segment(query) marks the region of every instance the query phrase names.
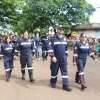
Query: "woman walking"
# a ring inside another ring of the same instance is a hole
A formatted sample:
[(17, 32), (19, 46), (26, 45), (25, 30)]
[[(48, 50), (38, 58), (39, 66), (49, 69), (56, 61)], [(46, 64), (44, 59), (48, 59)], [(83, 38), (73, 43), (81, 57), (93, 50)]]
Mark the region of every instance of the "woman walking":
[(83, 90), (88, 87), (86, 86), (85, 82), (84, 71), (87, 59), (88, 54), (89, 55), (95, 60), (94, 54), (91, 49), (88, 43), (87, 42), (87, 38), (85, 34), (83, 32), (81, 35), (80, 33), (79, 41), (76, 41), (75, 45), (74, 46), (74, 61), (73, 59), (74, 65), (76, 62), (77, 70), (75, 78), (75, 82), (81, 85), (81, 90)]
[(1, 52), (3, 55), (4, 63), (5, 75), (6, 81), (9, 81), (11, 76), (11, 74), (13, 67), (13, 58), (15, 50), (14, 44), (10, 42), (12, 41), (11, 40), (9, 36), (5, 36), (4, 39), (4, 41), (1, 47)]

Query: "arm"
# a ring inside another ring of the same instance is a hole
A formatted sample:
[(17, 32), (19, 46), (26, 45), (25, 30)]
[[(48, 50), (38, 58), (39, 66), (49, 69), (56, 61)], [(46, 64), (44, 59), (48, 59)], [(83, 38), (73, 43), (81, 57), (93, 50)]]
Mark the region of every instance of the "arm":
[(76, 42), (73, 46), (73, 63), (76, 64), (76, 60), (78, 56), (78, 43)]
[(33, 39), (31, 46), (32, 54), (34, 54), (35, 50), (35, 44)]
[(89, 55), (94, 61), (95, 59), (95, 55), (92, 49), (90, 47), (89, 50)]
[(49, 56), (52, 57), (54, 56), (54, 46), (52, 37), (49, 41), (48, 50)]
[(4, 47), (2, 43), (1, 48), (1, 53), (3, 56), (4, 52)]
[(63, 39), (66, 41), (65, 48), (65, 52), (68, 57), (68, 44), (66, 38)]

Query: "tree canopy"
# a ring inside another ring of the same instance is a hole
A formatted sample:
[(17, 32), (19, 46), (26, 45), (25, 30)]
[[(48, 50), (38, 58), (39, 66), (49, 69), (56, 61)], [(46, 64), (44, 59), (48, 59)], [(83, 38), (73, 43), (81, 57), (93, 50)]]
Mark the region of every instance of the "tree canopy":
[(56, 25), (60, 24), (64, 25), (67, 29), (69, 29), (75, 25), (83, 24), (85, 23), (89, 23), (89, 18), (90, 16), (95, 10), (92, 5), (89, 4), (85, 1), (87, 0), (1, 0), (0, 3), (0, 26), (4, 27), (8, 25), (10, 25), (14, 31), (19, 32), (19, 33), (23, 31), (27, 30), (31, 32), (36, 28), (45, 29), (46, 27), (46, 29), (50, 26), (54, 27), (54, 29)]

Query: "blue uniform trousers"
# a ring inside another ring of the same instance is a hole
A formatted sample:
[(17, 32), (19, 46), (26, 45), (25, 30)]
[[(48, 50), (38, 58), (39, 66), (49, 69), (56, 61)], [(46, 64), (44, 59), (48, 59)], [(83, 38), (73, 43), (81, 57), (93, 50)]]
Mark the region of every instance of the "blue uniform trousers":
[(61, 60), (63, 59), (57, 59), (57, 63), (55, 63), (51, 61), (50, 70), (51, 68), (51, 81), (50, 79), (51, 84), (56, 84), (57, 80), (57, 77), (59, 69), (60, 69), (62, 77), (62, 84), (67, 87), (69, 87), (68, 75), (67, 66), (67, 60), (65, 56), (65, 59)]
[(6, 71), (12, 70), (13, 66), (13, 57), (10, 57), (4, 56), (4, 66)]
[(86, 63), (87, 58), (77, 58), (76, 60), (77, 68), (78, 72), (84, 72), (84, 70)]
[(26, 55), (28, 56), (24, 55), (21, 55), (20, 58), (21, 67), (24, 69), (27, 65), (27, 69), (28, 68), (32, 67), (32, 55)]

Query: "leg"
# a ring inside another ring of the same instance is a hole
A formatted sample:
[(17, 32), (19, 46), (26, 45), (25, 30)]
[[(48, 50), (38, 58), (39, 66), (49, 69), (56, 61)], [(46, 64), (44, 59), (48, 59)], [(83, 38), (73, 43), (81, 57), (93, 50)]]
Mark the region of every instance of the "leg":
[(5, 72), (5, 77), (6, 81), (9, 81), (10, 79), (10, 69), (9, 62), (9, 58), (4, 58), (4, 62)]
[(37, 57), (39, 61), (39, 47), (37, 47)]
[(12, 56), (10, 61), (11, 67), (12, 70), (14, 67), (14, 63), (13, 62), (14, 56)]
[(78, 59), (76, 59), (77, 71), (75, 77), (75, 82), (78, 84), (80, 84), (80, 79), (79, 74), (80, 70), (79, 72), (80, 69), (78, 68), (79, 64), (79, 63)]
[(22, 76), (22, 80), (25, 80), (25, 71), (26, 61), (26, 57), (22, 56), (20, 56), (21, 69)]
[(59, 68), (58, 64), (51, 61), (50, 67), (51, 71), (51, 75), (50, 84), (52, 88), (56, 88), (57, 76)]
[(75, 78), (75, 82), (78, 84), (80, 84), (79, 72), (76, 72)]
[(48, 53), (49, 52), (46, 52), (45, 60), (46, 59), (47, 61)]
[(62, 78), (63, 90), (70, 91), (72, 90), (69, 85), (69, 78), (68, 80), (69, 77), (68, 76), (67, 63), (65, 60), (62, 64), (60, 61), (60, 68), (62, 76)]
[(28, 71), (30, 82), (34, 82), (35, 80), (33, 77), (33, 69), (28, 69)]
[(38, 57), (38, 50), (36, 46), (35, 53), (37, 59)]
[(44, 60), (47, 60), (47, 55), (48, 57), (47, 51), (44, 51), (44, 57), (43, 55)]
[(35, 80), (33, 78), (33, 74), (32, 61), (32, 55), (29, 55), (27, 58), (27, 67), (29, 76), (30, 82), (34, 82)]
[(86, 63), (86, 59), (79, 59), (79, 72), (80, 70), (79, 74), (81, 87), (81, 90), (85, 90), (83, 89), (87, 88), (85, 83), (84, 72), (84, 68)]
[(14, 66), (13, 65), (13, 59), (12, 57), (9, 61), (10, 69), (10, 78), (11, 76), (12, 70)]
[(42, 56), (44, 62), (45, 59), (45, 53), (46, 52), (42, 51)]
[(10, 81), (10, 69), (5, 69), (5, 77), (6, 81)]
[(25, 80), (25, 66), (21, 66), (21, 70), (22, 76), (22, 80)]

